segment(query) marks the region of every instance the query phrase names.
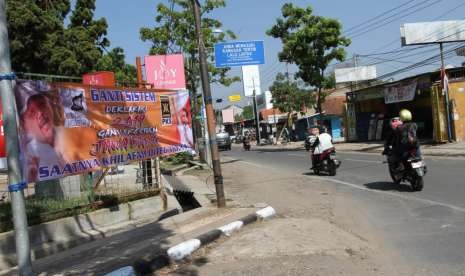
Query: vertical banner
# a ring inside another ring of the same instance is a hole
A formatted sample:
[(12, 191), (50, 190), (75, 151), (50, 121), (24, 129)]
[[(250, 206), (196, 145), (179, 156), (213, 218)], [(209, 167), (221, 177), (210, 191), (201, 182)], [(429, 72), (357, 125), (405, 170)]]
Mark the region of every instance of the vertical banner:
[(29, 182), (41, 181), (89, 171), (159, 156), (193, 150), (192, 127), (190, 119), (190, 103), (187, 91), (166, 91), (113, 87), (100, 87), (61, 83), (49, 83), (38, 81), (16, 81), (15, 94), (19, 115), (20, 149), (24, 175)]
[(184, 71), (184, 60), (182, 54), (175, 54), (171, 55), (167, 55), (145, 56), (145, 68), (147, 83), (152, 84), (154, 89), (167, 89), (174, 90), (185, 89), (186, 85)]
[(351, 102), (348, 102), (347, 105), (346, 117), (347, 123), (347, 127), (346, 125), (347, 131), (347, 136), (348, 141), (356, 141), (357, 139), (356, 125), (356, 121), (355, 104)]
[(248, 65), (246, 66), (242, 66), (243, 83), (244, 95), (247, 97), (253, 97), (253, 93), (255, 89), (255, 95), (260, 95), (261, 93), (260, 76), (259, 70), (259, 66), (257, 65)]

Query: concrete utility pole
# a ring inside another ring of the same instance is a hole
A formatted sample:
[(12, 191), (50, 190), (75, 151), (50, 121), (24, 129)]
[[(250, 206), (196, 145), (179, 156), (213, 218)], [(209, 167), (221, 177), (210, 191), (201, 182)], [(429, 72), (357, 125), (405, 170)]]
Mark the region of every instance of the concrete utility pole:
[(260, 146), (261, 139), (260, 126), (260, 121), (257, 103), (256, 98), (257, 94), (256, 96), (255, 80), (253, 79), (252, 78), (253, 86), (253, 109), (255, 121), (256, 137), (257, 146)]
[(11, 70), (11, 66), (6, 16), (6, 5), (5, 0), (0, 0), (0, 93), (2, 102), (4, 121), (4, 127), (6, 138), (9, 189), (10, 193), (15, 236), (16, 249), (19, 275), (24, 276), (34, 275), (32, 268), (30, 252), (30, 246), (24, 196), (23, 190), (27, 186), (27, 182), (22, 181), (19, 159), (19, 150), (17, 126), (16, 115), (16, 105), (12, 86), (12, 82), (14, 75)]
[[(148, 160), (143, 160), (141, 161), (143, 165), (143, 180), (144, 188), (147, 184), (147, 186), (152, 187), (153, 183), (152, 168), (152, 164), (151, 159), (146, 159)], [(140, 57), (136, 57), (136, 66), (137, 86), (139, 88), (144, 88), (144, 85), (142, 77), (142, 68), (141, 59)]]
[[(448, 142), (452, 142), (452, 121), (450, 113), (450, 109), (449, 92), (448, 87), (443, 87), (444, 94), (445, 98), (445, 104), (447, 124), (448, 138)], [(442, 85), (440, 86), (444, 86), (444, 80), (446, 76), (445, 64), (444, 63), (443, 42), (439, 43), (440, 48), (441, 66), (441, 79)]]
[(200, 69), (203, 93), (203, 97), (205, 105), (208, 129), (212, 160), (212, 165), (213, 169), (217, 200), (217, 206), (221, 208), (226, 206), (223, 184), (223, 179), (221, 171), (221, 166), (216, 138), (216, 127), (214, 110), (213, 109), (208, 70), (202, 31), (201, 26), (200, 3), (196, 0), (192, 0), (192, 3), (194, 11), (195, 27), (198, 41), (198, 45)]

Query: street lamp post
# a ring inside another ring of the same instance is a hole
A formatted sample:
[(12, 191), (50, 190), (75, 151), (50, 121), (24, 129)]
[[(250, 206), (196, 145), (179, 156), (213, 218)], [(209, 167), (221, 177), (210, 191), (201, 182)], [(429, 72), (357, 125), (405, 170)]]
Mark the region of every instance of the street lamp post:
[(216, 127), (215, 116), (213, 108), (209, 77), (205, 49), (201, 27), (200, 8), (200, 3), (196, 0), (192, 0), (194, 12), (195, 26), (198, 44), (200, 71), (200, 75), (202, 83), (203, 97), (205, 105), (206, 115), (209, 137), (210, 148), (211, 148), (212, 163), (217, 200), (217, 207), (226, 207), (223, 184), (223, 180), (219, 155), (216, 138)]

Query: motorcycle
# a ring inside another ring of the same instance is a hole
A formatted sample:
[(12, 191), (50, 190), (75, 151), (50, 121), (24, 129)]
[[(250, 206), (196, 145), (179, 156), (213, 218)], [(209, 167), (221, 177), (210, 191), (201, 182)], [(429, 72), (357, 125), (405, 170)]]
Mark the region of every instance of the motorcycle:
[(246, 151), (250, 151), (251, 147), (250, 140), (248, 139), (244, 139), (243, 142), (243, 149)]
[(384, 153), (388, 159), (384, 162), (388, 164), (389, 172), (391, 178), (395, 184), (399, 184), (403, 181), (406, 181), (410, 183), (412, 190), (417, 191), (422, 191), (424, 184), (423, 176), (427, 173), (427, 168), (425, 163), (423, 159), (415, 156), (415, 150), (408, 152), (408, 157), (404, 160), (397, 162), (392, 161), (392, 150)]
[(324, 172), (330, 175), (331, 176), (335, 176), (337, 170), (341, 164), (341, 161), (336, 158), (336, 153), (335, 148), (331, 148), (326, 150), (322, 153), (317, 156), (318, 160), (316, 160), (315, 165), (314, 163), (313, 170), (315, 175), (319, 175), (320, 173)]
[(312, 138), (309, 136), (308, 135), (305, 139), (305, 144), (304, 144), (306, 151), (310, 151), (312, 147), (312, 144), (310, 140)]

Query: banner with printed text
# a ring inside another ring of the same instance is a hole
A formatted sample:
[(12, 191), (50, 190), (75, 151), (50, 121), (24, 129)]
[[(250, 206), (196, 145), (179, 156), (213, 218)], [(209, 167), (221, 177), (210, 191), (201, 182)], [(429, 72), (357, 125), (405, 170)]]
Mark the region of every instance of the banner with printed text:
[(415, 94), (417, 86), (417, 82), (418, 81), (414, 80), (407, 83), (402, 83), (391, 85), (386, 85), (384, 89), (385, 104), (397, 103), (400, 102), (411, 101), (415, 98)]
[(16, 81), (15, 94), (19, 119), (19, 128), (21, 159), (24, 177), (29, 182), (33, 182), (63, 177), (153, 157), (193, 151), (193, 138), (188, 91), (164, 91), (128, 88), (104, 87), (62, 83), (50, 83), (39, 81)]

